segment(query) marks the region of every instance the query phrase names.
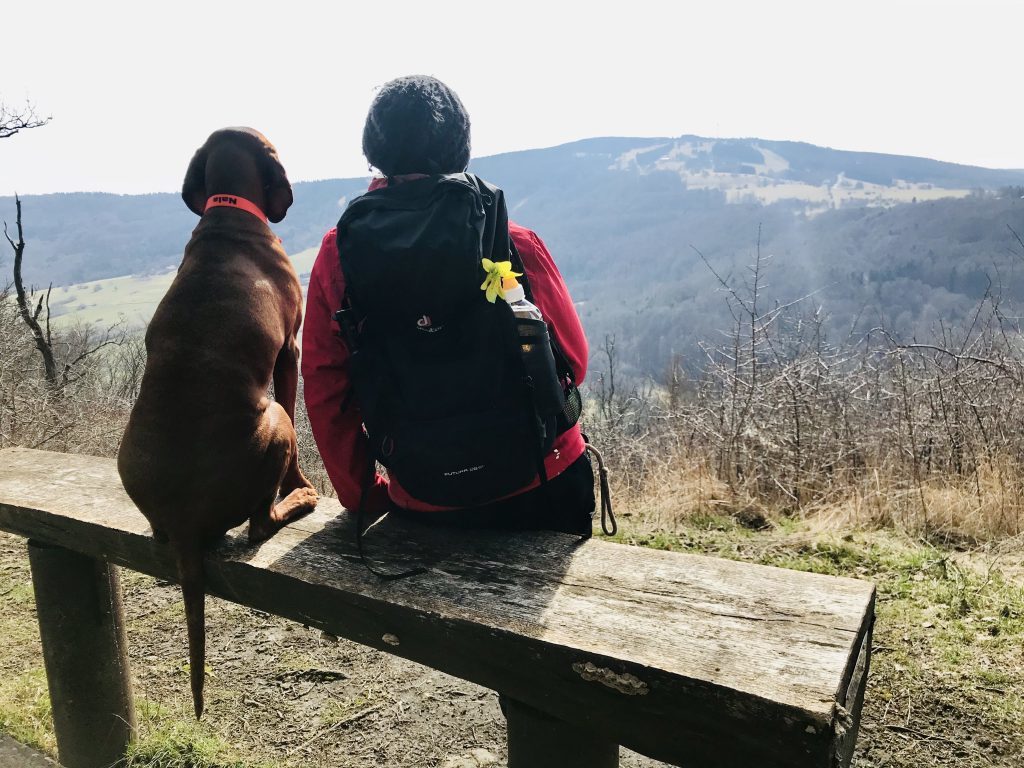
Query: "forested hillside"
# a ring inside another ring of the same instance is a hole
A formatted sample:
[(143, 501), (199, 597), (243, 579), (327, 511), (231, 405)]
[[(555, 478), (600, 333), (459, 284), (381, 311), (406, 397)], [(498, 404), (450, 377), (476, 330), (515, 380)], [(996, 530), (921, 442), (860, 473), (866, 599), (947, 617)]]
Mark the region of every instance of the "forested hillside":
[[(813, 304), (831, 317), (832, 333), (845, 333), (857, 317), (862, 328), (880, 322), (907, 334), (923, 330), (940, 319), (963, 317), (994, 279), (1003, 296), (1011, 299), (1024, 294), (1024, 254), (1011, 229), (1024, 233), (1024, 171), (997, 171), (908, 157), (838, 151), (804, 144), (755, 140), (716, 140), (685, 136), (675, 139), (592, 139), (548, 149), (519, 152), (475, 160), (472, 169), (505, 189), (513, 219), (537, 230), (549, 245), (572, 290), (592, 340), (615, 333), (624, 365), (645, 372), (661, 372), (672, 352), (693, 356), (696, 343), (731, 325), (721, 287), (698, 253), (724, 278), (743, 282), (759, 241), (766, 263), (764, 306), (813, 293)], [(26, 197), (24, 203), (27, 248), (25, 274), (35, 285), (76, 283), (129, 274), (142, 275), (174, 268), (196, 220), (175, 193), (132, 196), (78, 193)], [(366, 178), (296, 183), (294, 204), (286, 219), (275, 228), (292, 254), (316, 245), (351, 197), (366, 189)], [(0, 217), (13, 219), (13, 198), (0, 198)]]

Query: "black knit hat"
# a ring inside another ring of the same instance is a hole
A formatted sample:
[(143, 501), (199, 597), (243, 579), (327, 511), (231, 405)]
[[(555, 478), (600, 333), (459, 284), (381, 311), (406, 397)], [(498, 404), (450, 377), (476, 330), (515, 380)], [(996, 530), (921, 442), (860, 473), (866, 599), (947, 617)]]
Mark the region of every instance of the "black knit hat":
[(414, 173), (457, 173), (465, 170), (470, 160), (470, 121), (466, 110), (455, 92), (435, 77), (417, 75), (397, 78), (383, 85), (371, 105), (365, 123), (362, 142), (363, 153), (371, 165), (387, 176)]

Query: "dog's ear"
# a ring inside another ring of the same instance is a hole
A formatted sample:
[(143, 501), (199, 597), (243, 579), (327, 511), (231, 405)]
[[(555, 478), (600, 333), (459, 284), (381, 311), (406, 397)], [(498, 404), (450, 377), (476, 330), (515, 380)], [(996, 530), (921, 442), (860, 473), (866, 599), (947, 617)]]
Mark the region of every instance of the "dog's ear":
[(187, 169), (182, 189), (182, 197), (187, 206), (197, 215), (202, 217), (207, 199), (205, 178), (208, 153), (207, 144), (196, 151)]
[(288, 209), (293, 204), (293, 193), (284, 168), (273, 146), (266, 143), (266, 169), (265, 173), (266, 185), (265, 191), (266, 197), (266, 215), (271, 222), (278, 223), (284, 218)]

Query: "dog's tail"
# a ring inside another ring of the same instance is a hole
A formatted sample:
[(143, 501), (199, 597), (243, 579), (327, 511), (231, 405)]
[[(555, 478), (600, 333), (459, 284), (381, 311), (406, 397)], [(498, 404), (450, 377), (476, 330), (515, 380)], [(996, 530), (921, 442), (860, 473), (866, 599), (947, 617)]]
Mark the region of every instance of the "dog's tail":
[(205, 670), (205, 597), (202, 549), (195, 543), (191, 542), (177, 548), (179, 577), (184, 599), (187, 627), (191, 689), (196, 718), (200, 719), (204, 711), (203, 693)]

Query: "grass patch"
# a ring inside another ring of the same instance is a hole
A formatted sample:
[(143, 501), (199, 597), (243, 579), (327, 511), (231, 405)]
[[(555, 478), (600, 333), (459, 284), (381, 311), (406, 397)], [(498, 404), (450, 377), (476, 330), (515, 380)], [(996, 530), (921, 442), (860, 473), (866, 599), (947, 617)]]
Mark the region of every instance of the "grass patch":
[(320, 715), (321, 722), (327, 727), (347, 720), (368, 707), (372, 705), (373, 698), (368, 695), (357, 695), (352, 697), (347, 697), (343, 700), (331, 699), (323, 709)]
[[(0, 659), (0, 731), (25, 744), (51, 754), (56, 754), (56, 745), (50, 704), (35, 613), (35, 602), (27, 562), (27, 555), (21, 550), (16, 561), (0, 572), (0, 636), (4, 644), (5, 653)], [(11, 550), (4, 546), (3, 556)]]
[(9, 735), (17, 741), (49, 754), (56, 755), (56, 741), (53, 728), (52, 712), (44, 669), (40, 665), (17, 675), (8, 675), (0, 679), (0, 731)]
[(315, 657), (311, 652), (304, 650), (283, 650), (277, 658), (275, 666), (280, 674), (295, 673), (310, 669), (316, 667), (318, 663)]
[(146, 700), (138, 702), (139, 738), (129, 748), (124, 759), (124, 768), (271, 768), (269, 763), (254, 763), (241, 760), (230, 746), (205, 725), (175, 715), (165, 708)]
[(6, 588), (5, 601), (15, 606), (22, 607), (26, 606), (34, 609), (34, 593), (31, 583), (16, 583)]

